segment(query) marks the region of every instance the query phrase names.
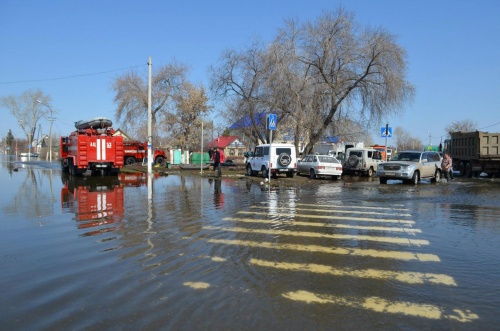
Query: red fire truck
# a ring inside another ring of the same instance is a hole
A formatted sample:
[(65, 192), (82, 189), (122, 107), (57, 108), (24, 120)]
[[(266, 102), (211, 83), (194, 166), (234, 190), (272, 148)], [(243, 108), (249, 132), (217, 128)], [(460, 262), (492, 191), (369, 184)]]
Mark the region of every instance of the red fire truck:
[(112, 136), (115, 131), (111, 128), (112, 122), (104, 118), (95, 118), (88, 121), (80, 121), (75, 123), (76, 131), (72, 132), (69, 136), (64, 136), (60, 138), (61, 167), (63, 172), (68, 173), (74, 176), (81, 175), (87, 171), (90, 171), (92, 175), (102, 174), (107, 175), (116, 175), (124, 164), (124, 145), (122, 136)]
[[(124, 141), (124, 161), (126, 165), (131, 165), (136, 162), (140, 162), (149, 155), (147, 148), (148, 144), (146, 141), (145, 143), (137, 141)], [(162, 150), (153, 150), (153, 157), (154, 163), (159, 165), (163, 164), (166, 159), (166, 153)]]

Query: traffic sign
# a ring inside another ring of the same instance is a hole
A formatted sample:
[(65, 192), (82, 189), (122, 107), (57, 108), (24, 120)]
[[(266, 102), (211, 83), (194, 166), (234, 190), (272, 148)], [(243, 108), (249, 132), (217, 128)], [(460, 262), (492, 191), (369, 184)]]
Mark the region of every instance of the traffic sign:
[(269, 114), (267, 118), (267, 128), (270, 130), (276, 130), (277, 122), (277, 115), (275, 114)]
[(386, 131), (386, 127), (382, 127), (381, 130), (381, 137), (388, 137), (388, 138), (392, 137), (392, 127), (387, 127), (387, 129)]

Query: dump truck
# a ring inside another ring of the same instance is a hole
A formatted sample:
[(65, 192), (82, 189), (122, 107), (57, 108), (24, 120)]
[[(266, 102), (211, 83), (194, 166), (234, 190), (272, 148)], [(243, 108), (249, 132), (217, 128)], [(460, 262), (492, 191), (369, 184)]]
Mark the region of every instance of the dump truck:
[(124, 145), (122, 136), (114, 136), (115, 131), (111, 128), (112, 122), (104, 118), (95, 118), (88, 121), (80, 121), (75, 123), (76, 131), (72, 132), (67, 136), (61, 136), (60, 142), (61, 168), (63, 173), (68, 173), (72, 176), (76, 176), (81, 175), (88, 171), (93, 175), (117, 175), (120, 170), (124, 165)]
[[(137, 162), (142, 162), (144, 158), (148, 157), (148, 142), (130, 141), (124, 141), (124, 161), (126, 165), (131, 165)], [(165, 161), (167, 159), (164, 151), (155, 149), (153, 152), (153, 159), (155, 164), (162, 165)]]
[(453, 160), (453, 169), (460, 172), (460, 175), (467, 177), (478, 176), (483, 173), (489, 176), (500, 175), (500, 147), (499, 143), (500, 137), (500, 133), (493, 133), (478, 131), (473, 132), (450, 132), (450, 139), (445, 140), (443, 152), (449, 152)]

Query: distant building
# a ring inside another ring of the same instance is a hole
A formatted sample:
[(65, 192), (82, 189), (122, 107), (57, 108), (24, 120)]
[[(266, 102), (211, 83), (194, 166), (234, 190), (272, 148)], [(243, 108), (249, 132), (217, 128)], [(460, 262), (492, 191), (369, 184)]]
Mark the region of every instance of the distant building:
[(244, 158), (244, 153), (249, 150), (249, 146), (240, 141), (239, 136), (220, 136), (209, 142), (207, 145), (208, 148), (213, 148), (218, 147), (225, 153), (226, 159), (230, 159), (236, 162), (243, 162)]
[(132, 140), (125, 132), (120, 129), (117, 129), (113, 135), (114, 136), (122, 136), (125, 142), (126, 141), (130, 141)]

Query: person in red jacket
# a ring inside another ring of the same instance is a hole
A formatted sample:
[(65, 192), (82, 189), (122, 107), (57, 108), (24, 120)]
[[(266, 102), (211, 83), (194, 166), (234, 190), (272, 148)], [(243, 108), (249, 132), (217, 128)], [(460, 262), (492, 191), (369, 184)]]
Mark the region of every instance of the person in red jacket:
[(224, 152), (217, 147), (216, 146), (214, 152), (212, 156), (212, 161), (214, 162), (213, 166), (213, 170), (214, 172), (217, 168), (218, 174), (217, 172), (217, 177), (220, 177), (221, 175), (221, 163), (225, 162), (225, 157)]

